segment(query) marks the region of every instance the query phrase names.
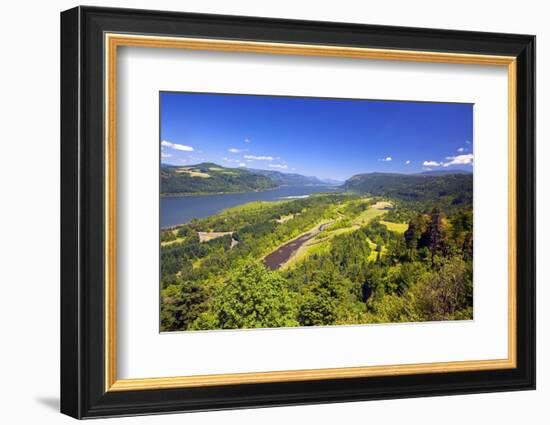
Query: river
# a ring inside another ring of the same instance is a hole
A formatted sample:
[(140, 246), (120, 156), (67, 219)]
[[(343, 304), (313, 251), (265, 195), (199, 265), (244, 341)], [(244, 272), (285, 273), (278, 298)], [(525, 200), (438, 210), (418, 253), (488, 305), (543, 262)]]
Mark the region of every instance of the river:
[(312, 239), (325, 229), (330, 223), (331, 225), (335, 220), (317, 226), (312, 230), (289, 242), (279, 248), (268, 255), (264, 259), (264, 263), (269, 269), (275, 270), (279, 268), (284, 264), (307, 242)]
[(335, 186), (312, 186), (283, 186), (273, 189), (264, 191), (229, 194), (199, 195), (176, 197), (161, 197), (160, 202), (160, 227), (164, 228), (180, 224), (184, 224), (195, 218), (203, 218), (217, 213), (225, 209), (250, 202), (257, 201), (275, 201), (287, 199), (297, 199), (309, 196), (314, 193), (323, 192), (335, 192), (341, 190)]

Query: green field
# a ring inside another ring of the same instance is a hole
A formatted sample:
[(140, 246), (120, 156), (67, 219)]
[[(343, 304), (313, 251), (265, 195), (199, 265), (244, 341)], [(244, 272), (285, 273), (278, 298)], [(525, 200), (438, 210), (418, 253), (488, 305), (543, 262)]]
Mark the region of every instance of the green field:
[(381, 220), (380, 223), (386, 226), (391, 231), (403, 234), (407, 229), (409, 224), (405, 223), (397, 223), (385, 221)]
[[(382, 208), (390, 207), (392, 203), (384, 202), (378, 202), (350, 220), (346, 220), (346, 216), (344, 215), (346, 204), (342, 205), (337, 209), (338, 217), (334, 222), (332, 226), (319, 234), (313, 239), (300, 248), (296, 253), (282, 268), (289, 268), (313, 254), (318, 254), (329, 251), (330, 245), (330, 241), (336, 236), (351, 232), (358, 229), (362, 226), (366, 225), (372, 220), (377, 217), (382, 216), (385, 212)], [(371, 198), (366, 198), (358, 202), (359, 206), (363, 202), (368, 202)], [(372, 256), (368, 258), (372, 259)]]

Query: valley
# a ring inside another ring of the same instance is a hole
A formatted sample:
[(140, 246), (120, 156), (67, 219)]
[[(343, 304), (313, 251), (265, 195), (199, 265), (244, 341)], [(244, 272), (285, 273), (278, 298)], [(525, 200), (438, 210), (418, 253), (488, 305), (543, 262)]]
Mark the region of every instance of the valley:
[[(472, 254), (471, 174), (426, 176), (390, 175), (386, 180), (378, 174), (350, 178), (340, 190), (277, 197), (273, 199), (245, 202), (161, 231), (161, 327), (162, 331), (371, 323), (435, 320), (471, 319), (471, 262)], [(400, 196), (402, 187), (416, 196)], [(268, 318), (258, 314), (257, 309), (271, 312)], [(449, 289), (455, 294), (450, 302), (447, 296)], [(194, 176), (191, 178), (205, 180), (212, 177)], [(438, 189), (437, 197), (432, 188), (434, 182)], [(425, 180), (432, 182), (426, 190)], [(356, 189), (359, 184), (369, 190)]]

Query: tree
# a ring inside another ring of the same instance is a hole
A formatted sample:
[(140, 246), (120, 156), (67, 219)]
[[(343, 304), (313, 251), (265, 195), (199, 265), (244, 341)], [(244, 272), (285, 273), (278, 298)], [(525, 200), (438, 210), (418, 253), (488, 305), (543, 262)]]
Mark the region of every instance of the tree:
[(413, 261), (416, 257), (416, 251), (420, 244), (422, 235), (426, 232), (427, 226), (426, 217), (422, 214), (417, 214), (414, 218), (410, 220), (409, 225), (407, 229), (404, 234), (405, 244), (407, 248), (409, 256)]
[(346, 234), (339, 235), (333, 238), (330, 247), (330, 256), (333, 263), (342, 275), (348, 277), (349, 279), (361, 281), (364, 277), (368, 268), (371, 249), (367, 239), (364, 233), (360, 231), (357, 231)]
[(471, 263), (466, 263), (459, 258), (455, 257), (449, 260), (442, 260), (442, 262), (435, 271), (425, 274), (414, 287), (412, 287), (408, 294), (409, 302), (415, 305), (415, 309), (423, 320), (447, 320), (452, 319), (461, 311), (470, 308), (472, 304), (473, 287), (472, 282)]
[(177, 236), (181, 238), (186, 237), (190, 237), (195, 235), (197, 233), (189, 226), (185, 225), (177, 229)]
[(417, 223), (415, 221), (411, 220), (409, 223), (407, 230), (404, 233), (404, 237), (406, 245), (406, 247), (410, 250), (415, 250), (417, 247), (419, 237), (420, 233), (418, 229)]
[(433, 264), (436, 253), (442, 253), (445, 255), (447, 252), (447, 238), (443, 223), (444, 214), (438, 208), (434, 208), (430, 216), (430, 221), (427, 227), (426, 232), (422, 235), (421, 239), (425, 245), (430, 250), (432, 263)]
[(261, 264), (257, 262), (247, 262), (232, 275), (217, 298), (214, 309), (217, 316), (218, 327), (224, 329), (247, 328), (267, 328), (297, 326), (295, 301), (287, 287), (286, 281), (276, 272), (269, 271)]
[(336, 324), (347, 308), (353, 301), (351, 293), (350, 282), (339, 273), (334, 266), (331, 266), (329, 261), (325, 261), (323, 268), (312, 276), (309, 286), (305, 290), (300, 303), (298, 315), (300, 324), (306, 326), (319, 326)]
[(473, 256), (473, 214), (471, 210), (462, 210), (451, 218), (452, 228), (452, 237), (456, 246), (456, 248), (462, 255), (464, 259), (471, 259)]
[(179, 284), (171, 285), (161, 291), (161, 330), (165, 331), (174, 330), (186, 330), (191, 323), (203, 312), (207, 309), (206, 303), (209, 297), (208, 290), (202, 285), (195, 282), (187, 281)]
[(161, 230), (160, 235), (160, 241), (163, 242), (167, 242), (172, 241), (176, 239), (176, 235), (175, 235), (174, 231), (170, 230)]

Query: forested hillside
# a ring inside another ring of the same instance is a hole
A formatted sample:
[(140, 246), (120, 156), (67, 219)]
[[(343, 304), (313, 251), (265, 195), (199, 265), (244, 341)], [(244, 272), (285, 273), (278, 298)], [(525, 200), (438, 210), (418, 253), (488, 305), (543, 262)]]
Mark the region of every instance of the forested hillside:
[(277, 183), (268, 177), (260, 174), (251, 172), (243, 168), (226, 168), (213, 163), (201, 163), (201, 164), (186, 166), (165, 166), (161, 167), (161, 194), (167, 196), (208, 193), (231, 193), (263, 190), (278, 187)]
[(191, 194), (222, 193), (232, 193), (256, 191), (269, 189), (280, 186), (295, 186), (318, 185), (327, 184), (317, 178), (293, 173), (286, 173), (270, 170), (249, 169), (241, 167), (237, 168), (223, 167), (214, 163), (202, 163), (194, 165), (185, 166), (163, 165), (161, 169), (161, 194), (165, 196), (173, 196)]
[(448, 172), (435, 172), (415, 174), (377, 173), (358, 174), (347, 180), (343, 186), (344, 189), (360, 193), (387, 196), (405, 202), (408, 206), (419, 210), (437, 207), (447, 211), (472, 205), (473, 196), (473, 174), (465, 172), (450, 171)]

